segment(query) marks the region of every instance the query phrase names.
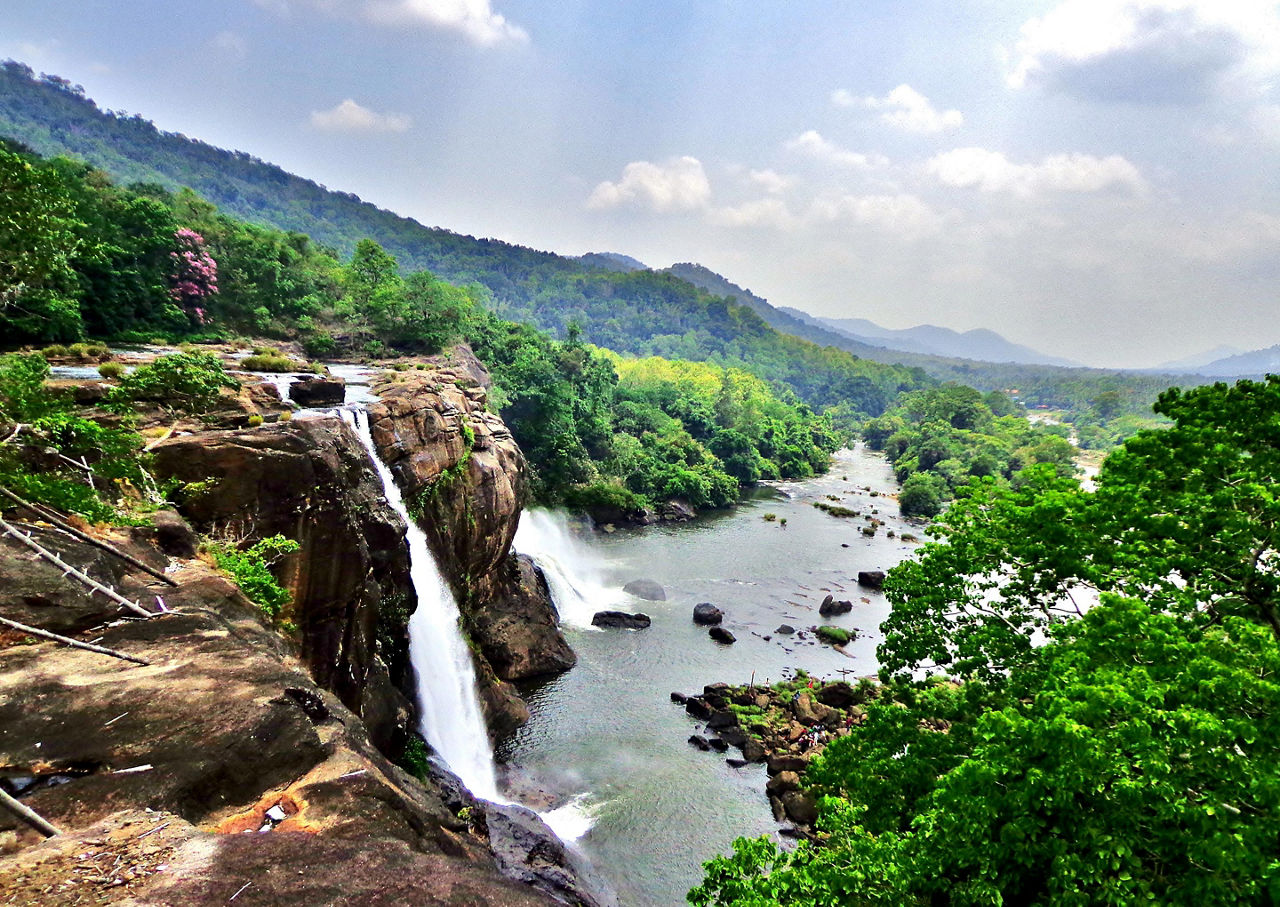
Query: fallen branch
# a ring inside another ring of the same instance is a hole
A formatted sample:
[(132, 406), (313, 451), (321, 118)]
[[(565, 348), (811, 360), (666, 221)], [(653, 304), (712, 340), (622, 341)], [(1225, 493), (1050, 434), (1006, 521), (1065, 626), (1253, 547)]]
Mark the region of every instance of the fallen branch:
[(25, 822), (46, 837), (51, 837), (60, 834), (59, 830), (24, 804), (0, 788), (0, 803)]
[(0, 518), (0, 530), (6, 533), (37, 553), (41, 557), (63, 570), (64, 574), (72, 576), (93, 590), (101, 593), (121, 606), (142, 616), (149, 618), (153, 616), (153, 612), (149, 612), (136, 602), (130, 601), (111, 588), (99, 582), (66, 562), (55, 553), (42, 546), (28, 534), (25, 535)]
[(41, 637), (80, 649), (110, 656), (144, 666), (149, 666), (150, 662), (126, 654), (116, 650), (84, 642), (4, 618), (0, 616), (0, 624), (30, 635)]
[(0, 485), (0, 493), (22, 506), (27, 508), (38, 514), (49, 522), (78, 539), (100, 548), (170, 585), (175, 587), (179, 585), (176, 581), (134, 557), (106, 542), (89, 535), (71, 525), (50, 511), (48, 507), (28, 502)]

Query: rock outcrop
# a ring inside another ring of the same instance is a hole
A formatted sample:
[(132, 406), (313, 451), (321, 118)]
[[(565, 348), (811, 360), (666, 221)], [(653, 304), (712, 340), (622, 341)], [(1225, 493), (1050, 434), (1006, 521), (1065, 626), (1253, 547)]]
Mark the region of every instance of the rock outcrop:
[(481, 698), (491, 731), (498, 736), (528, 719), (527, 709), (508, 681), (562, 671), (574, 663), (574, 656), (558, 630), (557, 616), (545, 583), (531, 563), (519, 561), (510, 548), (528, 487), (525, 460), (505, 424), (485, 408), (487, 374), (462, 350), (456, 365), (424, 373), (395, 373), (374, 388), (382, 399), (369, 407), (371, 435), (382, 458), (390, 467), (410, 509), (425, 533), (442, 572), (452, 586), (464, 618), (464, 628), (483, 657), (475, 659)]
[(170, 438), (154, 447), (156, 473), (186, 483), (178, 489), (182, 513), (202, 532), (235, 540), (281, 534), (300, 543), (300, 551), (287, 557), (278, 571), (294, 603), (283, 618), (296, 624), (302, 658), (315, 680), (365, 720), (377, 745), (388, 748), (411, 727), (412, 679), (407, 646), (407, 620), (417, 603), (409, 577), (403, 522), (388, 505), (362, 445), (348, 426), (337, 415), (296, 420), (244, 430), (207, 432)]
[[(6, 631), (0, 638), (0, 776), (23, 781), (22, 801), (64, 832), (44, 842), (6, 813), (0, 814), (0, 834), (16, 852), (0, 858), (0, 892), (6, 903), (55, 906), (85, 903), (207, 905), (228, 903), (297, 905), (333, 902), (395, 904), (442, 903), (531, 906), (553, 902), (537, 892), (502, 878), (495, 865), (481, 814), (462, 810), (438, 785), (421, 783), (379, 754), (358, 718), (335, 696), (318, 686), (235, 586), (197, 560), (184, 561), (173, 575), (180, 587), (166, 587), (99, 550), (52, 530), (34, 530), (40, 542), (150, 607), (160, 593), (169, 611), (148, 620), (121, 620), (115, 606), (84, 594), (53, 567), (7, 537), (0, 541), (0, 610), (15, 619), (100, 642), (150, 663), (142, 666)], [(170, 560), (157, 549), (120, 531), (112, 541), (158, 569)]]

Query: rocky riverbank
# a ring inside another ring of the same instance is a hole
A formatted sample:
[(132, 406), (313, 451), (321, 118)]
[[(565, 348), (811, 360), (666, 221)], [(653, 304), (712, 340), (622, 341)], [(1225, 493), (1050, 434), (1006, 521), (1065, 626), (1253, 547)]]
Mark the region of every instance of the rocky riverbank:
[(765, 791), (776, 820), (793, 822), (790, 834), (808, 836), (817, 817), (815, 798), (804, 788), (803, 775), (811, 760), (820, 754), (833, 739), (848, 735), (850, 728), (863, 722), (866, 704), (880, 696), (880, 687), (871, 677), (853, 682), (816, 680), (799, 671), (792, 680), (770, 686), (714, 684), (706, 686), (700, 694), (688, 695), (673, 691), (672, 701), (684, 707), (688, 714), (703, 724), (703, 733), (691, 735), (689, 744), (706, 752), (725, 753), (732, 747), (739, 750), (742, 758), (728, 757), (729, 764), (765, 763), (769, 777)]

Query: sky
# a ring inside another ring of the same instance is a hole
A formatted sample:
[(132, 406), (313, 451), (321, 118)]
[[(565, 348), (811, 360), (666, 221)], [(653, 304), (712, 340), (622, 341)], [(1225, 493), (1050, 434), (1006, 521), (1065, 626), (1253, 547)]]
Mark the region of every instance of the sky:
[(928, 323), (960, 330), (987, 328), (1048, 353), (1103, 367), (1145, 367), (1225, 344), (1251, 350), (1280, 343), (1280, 85), (1280, 4), (1239, 0), (948, 0), (811, 2), (807, 0), (225, 0), (195, 4), (175, 0), (2, 0), (0, 54), (81, 84), (100, 107), (142, 114), (162, 128), (246, 152), (424, 223), (566, 254), (619, 251), (655, 267), (696, 261), (775, 303), (827, 317), (864, 317), (893, 329)]

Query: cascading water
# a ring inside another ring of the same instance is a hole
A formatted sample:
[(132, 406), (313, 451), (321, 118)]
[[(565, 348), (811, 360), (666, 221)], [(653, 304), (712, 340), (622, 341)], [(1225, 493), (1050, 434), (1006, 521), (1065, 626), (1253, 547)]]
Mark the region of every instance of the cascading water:
[(530, 557), (543, 571), (562, 622), (589, 629), (593, 615), (598, 611), (617, 606), (626, 596), (617, 589), (605, 584), (599, 556), (574, 537), (563, 514), (540, 509), (524, 510), (513, 544), (517, 551)]
[(447, 765), (475, 796), (498, 803), (509, 802), (498, 794), (493, 754), (478, 699), (471, 653), (459, 629), (459, 611), (453, 594), (438, 568), (424, 535), (407, 511), (401, 493), (389, 469), (379, 457), (372, 440), (366, 410), (343, 410), (343, 418), (351, 424), (370, 456), (382, 482), (387, 502), (405, 520), (412, 581), (419, 603), (409, 623), (411, 661), (418, 679), (417, 690), (421, 733)]

